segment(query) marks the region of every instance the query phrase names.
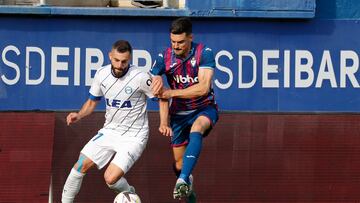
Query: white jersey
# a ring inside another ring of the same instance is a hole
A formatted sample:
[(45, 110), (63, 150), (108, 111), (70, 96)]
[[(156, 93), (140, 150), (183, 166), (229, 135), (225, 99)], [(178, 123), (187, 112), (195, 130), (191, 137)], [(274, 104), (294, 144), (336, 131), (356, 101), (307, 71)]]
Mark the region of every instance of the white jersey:
[(106, 108), (105, 123), (103, 129), (109, 129), (117, 131), (123, 135), (129, 133), (134, 135), (141, 130), (148, 130), (148, 118), (146, 108), (147, 102), (147, 98), (151, 98), (153, 97), (150, 86), (151, 84), (151, 75), (139, 69), (135, 66), (131, 65), (127, 72), (122, 77), (118, 78), (114, 77), (111, 71), (111, 65), (107, 65), (97, 70), (93, 82), (89, 91), (92, 97), (98, 99), (105, 97)]

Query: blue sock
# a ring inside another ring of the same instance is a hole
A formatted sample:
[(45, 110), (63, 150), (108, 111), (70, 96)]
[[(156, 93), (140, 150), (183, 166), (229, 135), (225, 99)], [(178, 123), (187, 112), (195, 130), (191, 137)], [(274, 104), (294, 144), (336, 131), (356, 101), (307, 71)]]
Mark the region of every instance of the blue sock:
[(183, 164), (179, 178), (181, 178), (187, 182), (189, 183), (189, 177), (192, 171), (195, 166), (200, 154), (202, 146), (202, 134), (199, 132), (191, 132), (189, 136), (189, 143), (185, 151), (183, 159)]

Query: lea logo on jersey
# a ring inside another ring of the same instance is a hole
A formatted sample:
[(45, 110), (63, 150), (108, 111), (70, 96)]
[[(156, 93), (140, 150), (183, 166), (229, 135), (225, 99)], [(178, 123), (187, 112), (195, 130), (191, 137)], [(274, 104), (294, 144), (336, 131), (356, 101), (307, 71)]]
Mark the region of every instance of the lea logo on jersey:
[(198, 81), (198, 77), (192, 78), (191, 76), (187, 75), (185, 77), (181, 75), (176, 75), (172, 77), (174, 78), (173, 79), (178, 83), (189, 83), (189, 82), (193, 83), (197, 83)]
[(115, 99), (111, 100), (107, 98), (106, 99), (106, 105), (111, 107), (118, 108), (132, 108), (132, 106), (130, 100), (123, 101)]

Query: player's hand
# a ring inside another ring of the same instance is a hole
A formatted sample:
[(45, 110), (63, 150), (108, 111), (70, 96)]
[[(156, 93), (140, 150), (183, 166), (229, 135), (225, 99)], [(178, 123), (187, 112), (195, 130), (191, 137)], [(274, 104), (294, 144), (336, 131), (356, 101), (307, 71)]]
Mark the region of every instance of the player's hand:
[(172, 136), (172, 129), (167, 125), (160, 125), (159, 130), (159, 131), (162, 135), (167, 136), (167, 137)]
[(169, 99), (173, 97), (172, 94), (172, 90), (170, 89), (163, 89), (163, 90), (158, 96), (158, 98), (165, 99)]
[(74, 112), (71, 113), (67, 115), (69, 116), (67, 116), (66, 121), (68, 126), (73, 123), (78, 122), (76, 121), (80, 120), (80, 117), (78, 113)]
[(155, 96), (157, 96), (161, 93), (163, 86), (163, 81), (161, 76), (153, 76), (151, 86), (152, 91)]

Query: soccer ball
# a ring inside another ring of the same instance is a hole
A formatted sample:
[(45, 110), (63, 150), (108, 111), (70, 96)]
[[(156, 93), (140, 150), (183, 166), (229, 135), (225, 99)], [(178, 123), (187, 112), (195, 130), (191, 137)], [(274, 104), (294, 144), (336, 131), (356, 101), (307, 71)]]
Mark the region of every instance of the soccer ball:
[(140, 197), (135, 193), (127, 191), (125, 191), (120, 193), (115, 197), (114, 202), (115, 203), (141, 203)]

